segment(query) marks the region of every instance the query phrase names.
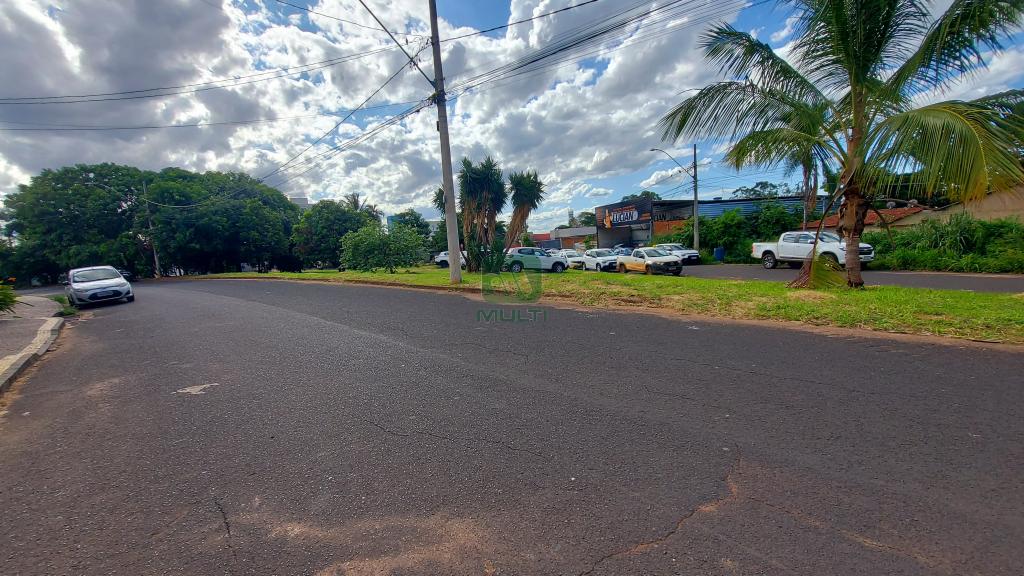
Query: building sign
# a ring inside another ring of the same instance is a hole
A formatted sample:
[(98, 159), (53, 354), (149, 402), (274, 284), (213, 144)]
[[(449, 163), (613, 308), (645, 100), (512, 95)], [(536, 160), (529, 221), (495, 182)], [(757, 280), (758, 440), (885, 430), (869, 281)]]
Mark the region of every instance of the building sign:
[(595, 213), (598, 226), (605, 229), (649, 223), (651, 221), (652, 203), (650, 199), (640, 199), (597, 207)]

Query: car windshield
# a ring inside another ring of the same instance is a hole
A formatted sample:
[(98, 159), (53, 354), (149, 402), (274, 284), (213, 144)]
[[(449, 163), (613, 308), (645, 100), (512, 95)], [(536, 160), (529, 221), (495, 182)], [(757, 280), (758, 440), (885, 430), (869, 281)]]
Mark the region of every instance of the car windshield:
[(832, 233), (828, 233), (822, 232), (819, 236), (820, 241), (831, 242), (840, 242), (840, 239), (838, 235)]
[(574, 251), (564, 251), (563, 254), (566, 257), (579, 257), (579, 256), (578, 252)]
[(681, 250), (685, 249), (680, 245), (676, 244), (666, 244), (659, 247), (665, 250)]
[(78, 282), (88, 282), (120, 278), (119, 273), (115, 270), (102, 268), (98, 269), (83, 270), (74, 273), (73, 277), (73, 281)]
[(644, 254), (651, 257), (657, 257), (668, 256), (669, 254), (663, 250), (654, 248), (644, 250)]
[(592, 253), (594, 257), (604, 257), (613, 255), (612, 251), (608, 250), (597, 250)]

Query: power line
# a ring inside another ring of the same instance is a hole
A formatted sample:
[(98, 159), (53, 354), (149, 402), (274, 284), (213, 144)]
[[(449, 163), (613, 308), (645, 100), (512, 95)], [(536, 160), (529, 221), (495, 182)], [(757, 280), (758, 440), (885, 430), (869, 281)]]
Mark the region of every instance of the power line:
[[(280, 165), (274, 170), (262, 177), (260, 182), (286, 169), (300, 156), (317, 144), (323, 140), (345, 122), (358, 110), (366, 104), (381, 91), (405, 69), (406, 65), (403, 63), (387, 80), (362, 101), (362, 103), (351, 111), (330, 129), (298, 153), (288, 159), (285, 163)], [(421, 47), (420, 52), (425, 49)]]
[(442, 43), (479, 35), (485, 34), (542, 18), (584, 6), (600, 0), (588, 0), (579, 4), (568, 6), (556, 10), (506, 24), (471, 33), (469, 33), (439, 40)]
[[(282, 0), (275, 0), (276, 2), (301, 10), (330, 19), (378, 32), (382, 30), (374, 27), (322, 13), (300, 5), (295, 4)], [(429, 35), (425, 35), (399, 32), (394, 32), (399, 35), (423, 38), (430, 38)], [(384, 27), (384, 32), (392, 33)]]
[[(203, 122), (184, 124), (149, 125), (129, 126), (98, 126), (53, 124), (0, 120), (1, 123), (30, 126), (38, 126), (30, 128), (22, 128), (0, 127), (0, 131), (124, 131), (162, 129), (187, 128), (229, 125), (243, 125), (278, 122), (280, 121), (326, 117), (336, 118), (341, 113), (353, 110), (339, 110), (338, 113), (322, 113), (272, 118), (211, 122)], [(388, 108), (417, 102), (419, 101), (403, 101), (360, 108), (360, 111)]]
[[(392, 50), (392, 47), (384, 47), (364, 52), (351, 54), (308, 64), (256, 73), (233, 78), (213, 80), (204, 82), (174, 86), (131, 90), (116, 92), (74, 95), (19, 97), (8, 97), (0, 98), (0, 105), (39, 104), (69, 104), (73, 103), (152, 98), (199, 92), (214, 89), (229, 88), (313, 71)], [(242, 82), (237, 81), (269, 75), (276, 74), (275, 76)], [(193, 90), (185, 90), (173, 92), (163, 92), (176, 89), (200, 87)], [(158, 94), (143, 94), (148, 92), (162, 92)]]
[[(434, 82), (422, 69), (416, 61), (414, 56), (410, 55), (401, 44), (363, 0), (358, 0), (360, 3), (379, 25), (382, 30), (386, 32), (391, 39), (402, 51), (407, 57), (409, 62), (416, 68), (432, 87), (434, 86)], [(417, 54), (422, 51), (422, 48)]]

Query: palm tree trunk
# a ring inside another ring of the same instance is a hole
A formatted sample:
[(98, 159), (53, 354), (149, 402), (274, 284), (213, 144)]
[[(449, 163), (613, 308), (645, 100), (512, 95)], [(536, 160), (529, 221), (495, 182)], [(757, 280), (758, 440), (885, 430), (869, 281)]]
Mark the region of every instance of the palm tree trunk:
[(847, 276), (847, 282), (850, 287), (860, 288), (864, 286), (861, 270), (861, 263), (859, 255), (860, 240), (868, 208), (868, 204), (856, 185), (849, 185), (844, 192), (844, 200), (839, 209), (840, 231), (843, 236), (846, 247), (844, 259)]
[(803, 184), (804, 206), (802, 221), (802, 230), (806, 230), (807, 226), (809, 213), (813, 210), (812, 190), (810, 184), (810, 167), (806, 164), (803, 165)]

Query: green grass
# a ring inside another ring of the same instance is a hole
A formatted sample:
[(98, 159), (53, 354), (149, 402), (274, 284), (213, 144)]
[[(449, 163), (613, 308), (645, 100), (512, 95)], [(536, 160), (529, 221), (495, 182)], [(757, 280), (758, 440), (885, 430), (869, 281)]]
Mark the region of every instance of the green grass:
[[(596, 307), (634, 307), (734, 319), (783, 320), (818, 325), (1024, 344), (1024, 294), (1000, 294), (885, 286), (877, 286), (859, 290), (843, 288), (820, 290), (789, 289), (783, 283), (754, 280), (732, 280), (573, 271), (560, 274), (542, 274), (543, 297), (567, 300), (580, 305)], [(425, 265), (395, 273), (318, 271), (261, 274), (243, 273), (210, 275), (214, 278), (272, 278), (332, 282), (349, 282), (442, 288), (449, 288), (447, 270)], [(481, 284), (481, 274), (463, 273), (463, 287), (478, 288)]]
[(62, 295), (53, 295), (48, 297), (62, 306), (61, 310), (57, 312), (56, 316), (66, 317), (76, 315), (79, 310), (75, 307), (70, 305), (66, 296)]

